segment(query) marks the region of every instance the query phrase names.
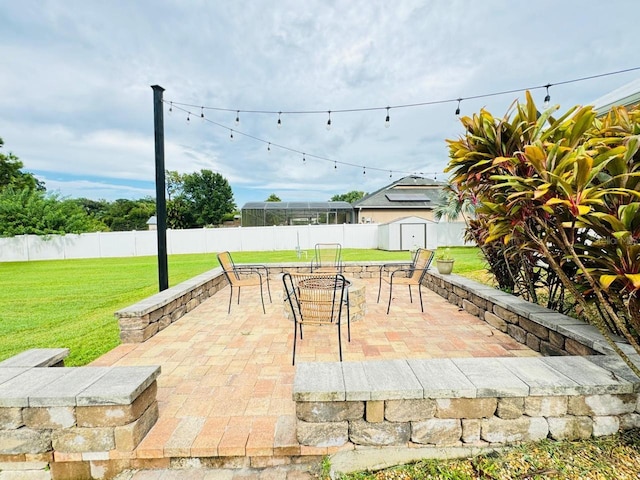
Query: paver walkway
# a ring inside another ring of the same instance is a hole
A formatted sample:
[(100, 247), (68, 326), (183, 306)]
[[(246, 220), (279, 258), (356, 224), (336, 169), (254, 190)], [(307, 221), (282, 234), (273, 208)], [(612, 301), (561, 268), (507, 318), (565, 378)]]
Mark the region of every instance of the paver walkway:
[[(161, 365), (162, 371), (158, 381), (159, 420), (135, 451), (137, 457), (151, 460), (172, 457), (265, 457), (295, 455), (324, 455), (336, 450), (302, 446), (295, 441), (295, 405), (292, 399), (292, 387), (295, 369), (291, 364), (293, 329), (291, 321), (284, 318), (280, 280), (274, 278), (272, 285), (273, 303), (266, 305), (267, 314), (262, 313), (258, 296), (250, 289), (243, 290), (240, 305), (233, 303), (231, 313), (227, 315), (228, 287), (143, 344), (124, 344), (94, 361), (92, 365)], [(376, 304), (377, 280), (366, 280), (367, 296), (367, 313), (364, 320), (352, 323), (352, 341), (346, 343), (346, 325), (343, 326), (343, 361), (410, 358), (509, 356), (534, 356), (538, 354), (468, 313), (460, 310), (429, 290), (423, 289), (425, 313), (421, 313), (416, 294), (412, 305), (406, 288), (395, 291), (390, 314), (386, 315), (386, 301)], [(338, 361), (337, 333), (335, 328), (306, 326), (304, 339), (298, 345), (296, 361)], [(219, 478), (215, 477), (160, 477), (163, 471), (139, 471), (133, 479), (184, 478)], [(295, 471), (272, 478), (283, 478), (300, 473)], [(194, 475), (206, 475), (205, 470), (190, 472)], [(220, 470), (208, 473), (221, 475)]]

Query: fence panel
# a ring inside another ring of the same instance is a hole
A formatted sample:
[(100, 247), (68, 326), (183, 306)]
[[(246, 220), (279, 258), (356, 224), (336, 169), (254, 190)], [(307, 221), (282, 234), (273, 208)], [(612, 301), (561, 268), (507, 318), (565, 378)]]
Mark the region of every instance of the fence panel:
[[(316, 243), (341, 243), (344, 248), (378, 248), (378, 224), (342, 224), (338, 225), (313, 225), (193, 229), (183, 230), (167, 230), (167, 250), (169, 254), (208, 253), (223, 251), (245, 251), (300, 250), (312, 251)], [(131, 231), (127, 232), (101, 232), (80, 234), (40, 236), (26, 235), (9, 238), (0, 238), (0, 262), (77, 258), (151, 256), (157, 254), (157, 231)], [(428, 225), (427, 239), (428, 247), (466, 245), (463, 238), (464, 223), (438, 223)]]

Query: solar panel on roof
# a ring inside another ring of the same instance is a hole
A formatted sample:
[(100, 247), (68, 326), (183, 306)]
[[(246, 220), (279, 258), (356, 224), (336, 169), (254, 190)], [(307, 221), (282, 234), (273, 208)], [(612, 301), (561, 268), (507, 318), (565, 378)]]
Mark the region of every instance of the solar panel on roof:
[(421, 202), (430, 201), (426, 194), (422, 193), (387, 193), (385, 195), (388, 200), (392, 202), (395, 201), (412, 201), (416, 202), (420, 201)]

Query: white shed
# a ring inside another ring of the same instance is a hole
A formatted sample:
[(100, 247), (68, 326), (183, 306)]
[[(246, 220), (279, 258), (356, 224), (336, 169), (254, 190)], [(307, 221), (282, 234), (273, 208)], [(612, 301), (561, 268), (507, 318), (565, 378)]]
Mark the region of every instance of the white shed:
[(395, 251), (408, 251), (418, 247), (436, 250), (437, 246), (437, 240), (436, 223), (426, 219), (414, 216), (410, 216), (397, 219), (391, 222), (380, 225), (378, 231), (378, 248), (382, 250)]

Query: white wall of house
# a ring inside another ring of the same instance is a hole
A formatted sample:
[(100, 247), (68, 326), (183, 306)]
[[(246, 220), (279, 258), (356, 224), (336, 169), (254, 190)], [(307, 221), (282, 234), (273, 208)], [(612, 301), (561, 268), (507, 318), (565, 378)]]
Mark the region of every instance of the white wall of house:
[[(223, 251), (260, 251), (283, 250), (313, 250), (315, 244), (338, 242), (345, 248), (379, 248), (379, 224), (344, 224), (340, 225), (320, 225), (224, 228), (177, 230), (167, 230), (167, 254), (208, 253)], [(130, 231), (126, 232), (102, 232), (79, 234), (41, 236), (25, 235), (8, 238), (0, 238), (0, 262), (61, 259), (144, 256), (157, 255), (157, 231)], [(435, 229), (439, 246), (465, 246), (463, 238), (464, 223), (439, 223), (429, 226)]]

